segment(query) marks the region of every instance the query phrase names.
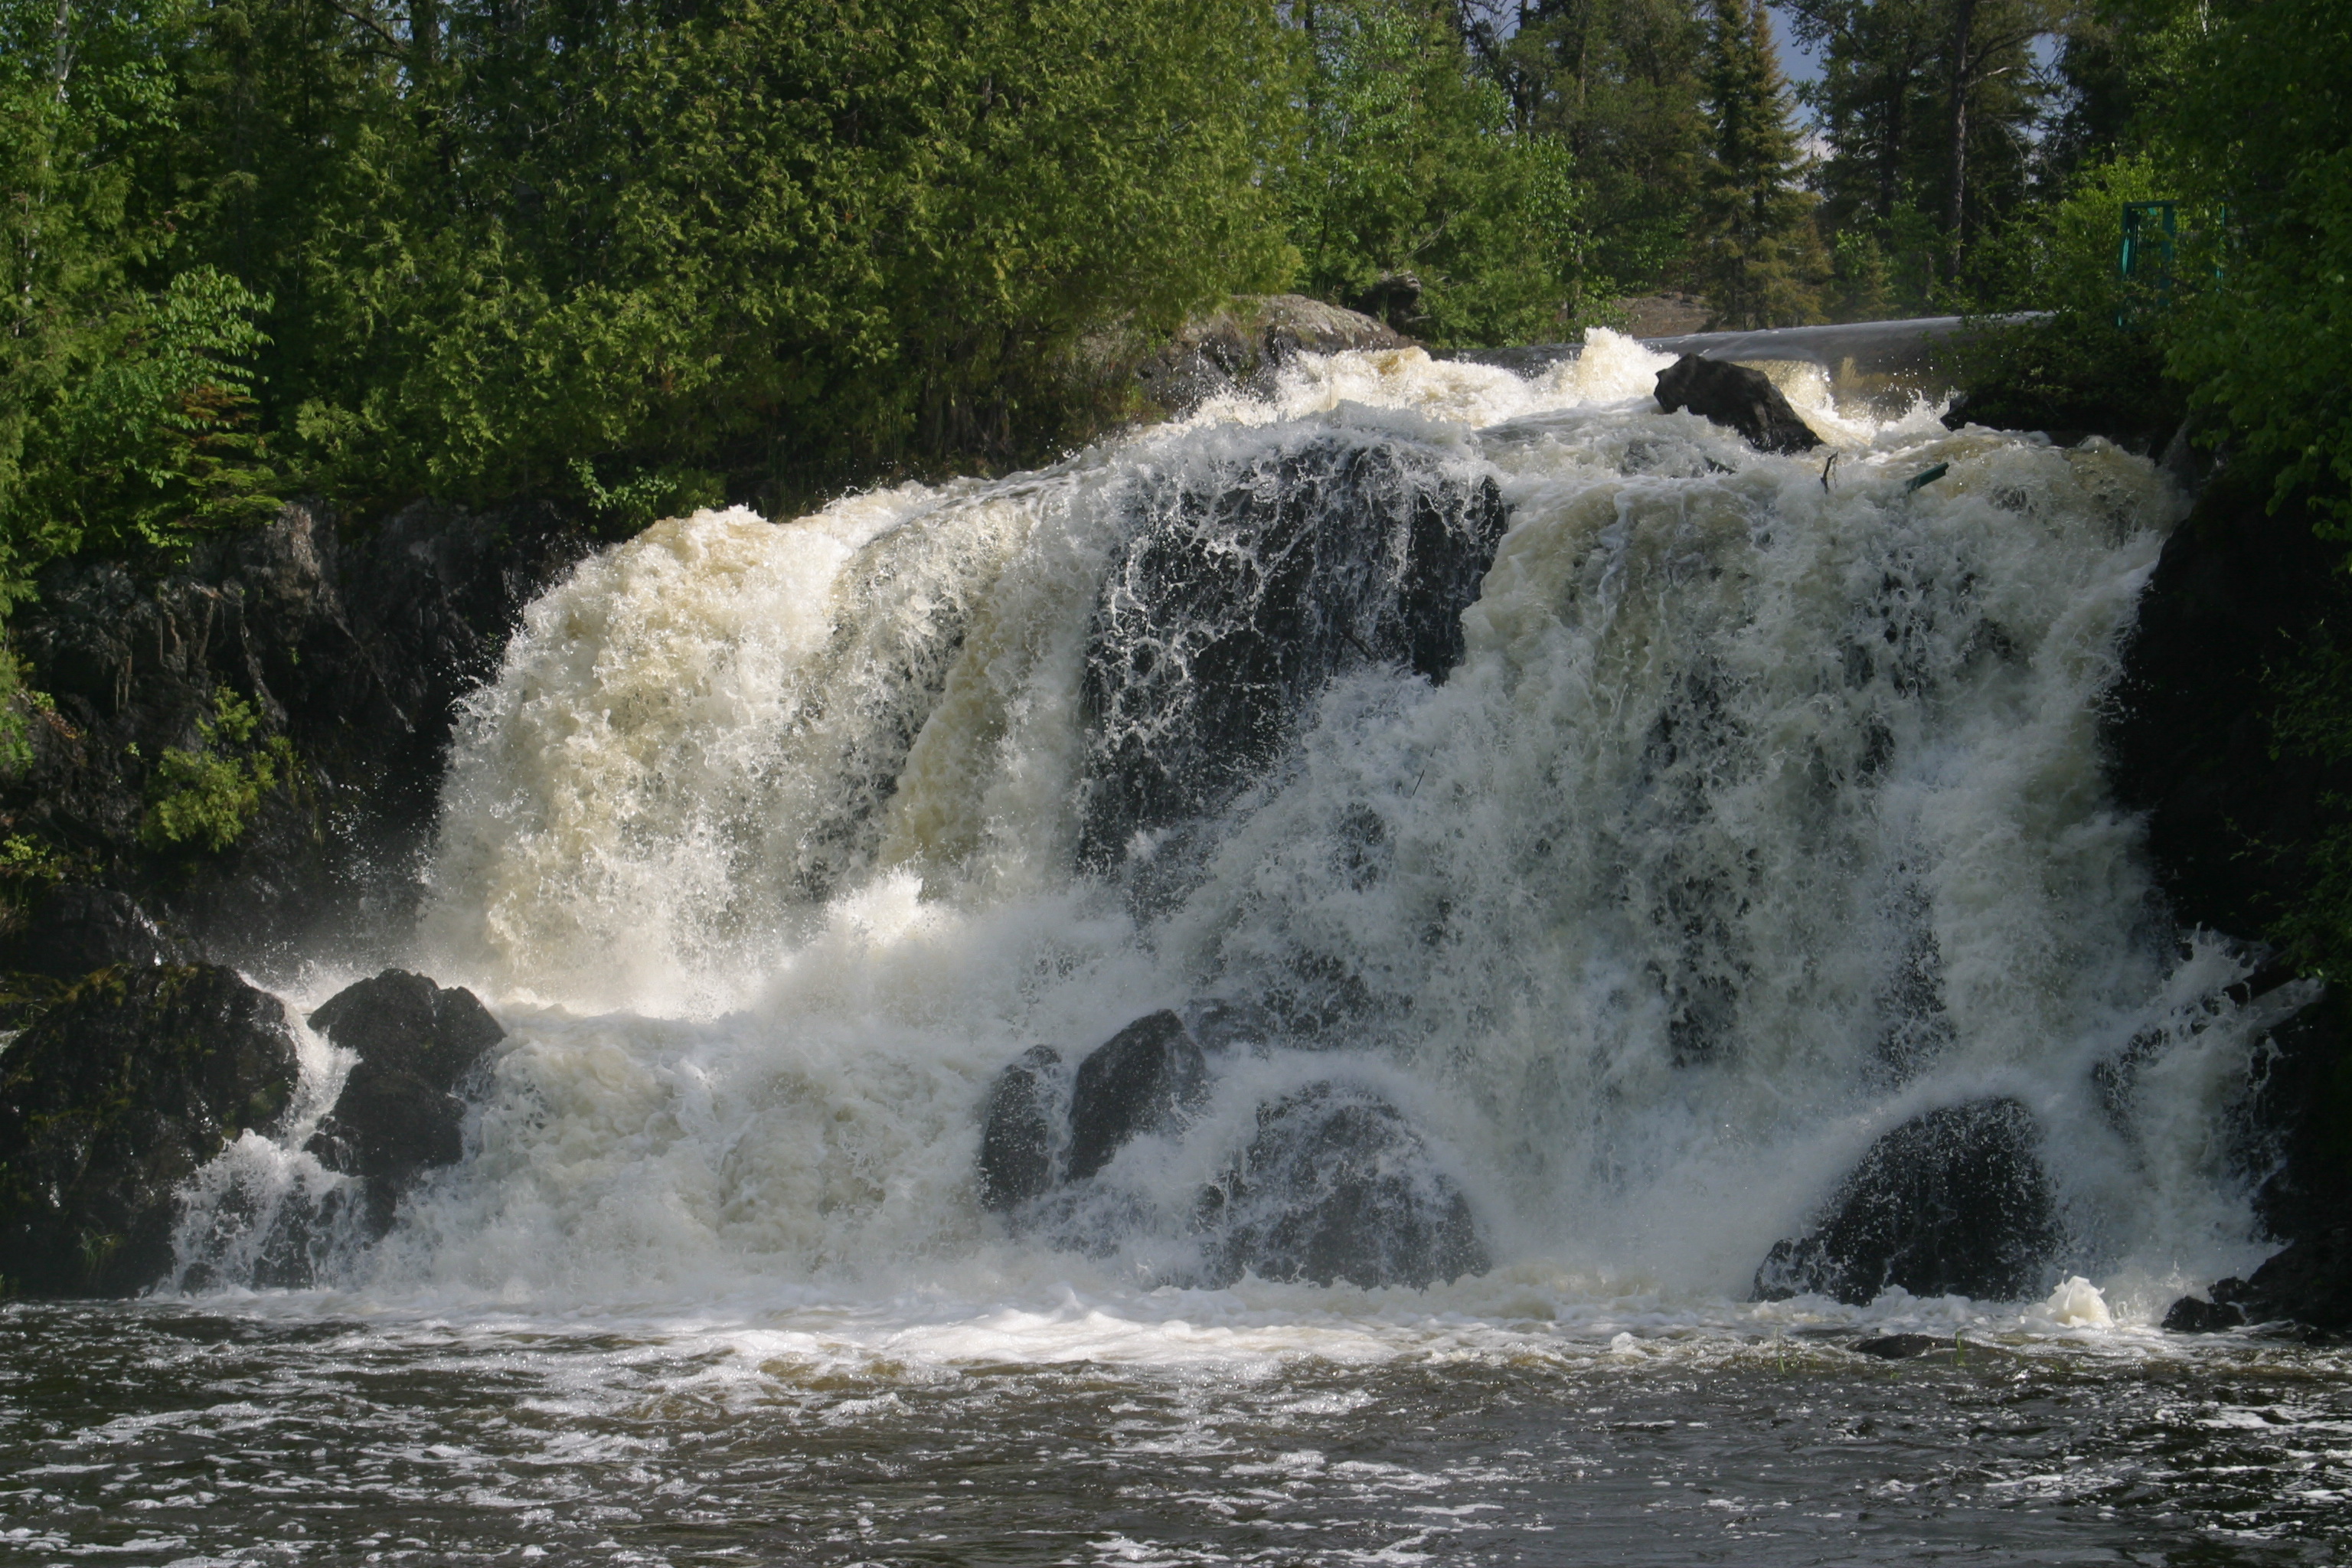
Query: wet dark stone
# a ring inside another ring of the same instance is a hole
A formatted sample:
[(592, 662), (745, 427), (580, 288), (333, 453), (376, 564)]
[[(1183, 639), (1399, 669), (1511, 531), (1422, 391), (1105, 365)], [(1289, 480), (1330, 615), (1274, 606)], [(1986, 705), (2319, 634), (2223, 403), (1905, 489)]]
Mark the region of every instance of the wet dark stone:
[(1441, 681), (1463, 655), (1462, 614), (1475, 600), (1507, 519), (1493, 481), (1466, 482), (1447, 471), (1440, 456), (1398, 443), (1368, 446), (1324, 436), (1236, 469), (1221, 488), (1171, 487), (1142, 498), (1138, 527), (1106, 578), (1091, 624), (1083, 698), (1089, 735), (1080, 861), (1099, 871), (1126, 863), (1139, 834), (1161, 834), (1216, 814), (1279, 757), (1302, 711), (1343, 671), (1387, 665)]
[(2352, 583), (2337, 569), (2344, 549), (2319, 531), (2322, 520), (2299, 495), (2274, 506), (2269, 473), (2248, 462), (2219, 473), (2167, 542), (2143, 596), (2113, 700), (2104, 707), (2102, 742), (2109, 780), (2121, 807), (2147, 814), (2149, 852), (2179, 922), (2250, 937), (2263, 931), (2315, 873), (2313, 855), (2327, 820), (2329, 797), (2352, 788), (2352, 768), (2278, 745), (2273, 721), (2277, 672), (2298, 668), (2313, 641), (2352, 618)]
[(1850, 1347), (1857, 1353), (1889, 1361), (1911, 1358), (1952, 1347), (1949, 1342), (1936, 1336), (1916, 1333), (1899, 1333), (1865, 1339)]
[(379, 1230), (388, 1224), (400, 1194), (421, 1170), (455, 1163), (463, 1156), (462, 1131), (466, 1107), (456, 1090), (505, 1033), (474, 995), (463, 988), (442, 988), (425, 977), (392, 968), (343, 990), (310, 1016), (310, 1024), (337, 1046), (359, 1054), (332, 1110), (321, 1121), (308, 1147), (330, 1169), (366, 1179), (370, 1214)]
[(2290, 1321), (2327, 1336), (2352, 1334), (2352, 1226), (2339, 1224), (2297, 1237), (2245, 1279), (2219, 1281), (2211, 1290), (2215, 1301), (2242, 1310), (2250, 1321)]
[(1738, 432), (1764, 451), (1790, 453), (1810, 450), (1823, 444), (1762, 372), (1727, 361), (1685, 355), (1657, 377), (1655, 398), (1661, 409), (1668, 413), (1687, 410)]
[(1132, 1137), (1172, 1127), (1184, 1110), (1197, 1103), (1207, 1093), (1207, 1073), (1203, 1054), (1175, 1011), (1163, 1010), (1132, 1023), (1079, 1063), (1073, 1086), (1066, 1176), (1074, 1182), (1096, 1174)]
[(1876, 1141), (1821, 1210), (1807, 1235), (1777, 1242), (1754, 1278), (1753, 1299), (1778, 1300), (1802, 1293), (1821, 1293), (1854, 1305), (1866, 1304), (1892, 1285), (1923, 1297), (1955, 1293), (1988, 1300), (2013, 1300), (2035, 1293), (2042, 1269), (2059, 1241), (2053, 1194), (2039, 1154), (2040, 1131), (2028, 1110), (2005, 1097), (1940, 1108), (1908, 1121)]
[(47, 889), (30, 904), (18, 929), (0, 947), (0, 969), (70, 980), (110, 966), (143, 967), (183, 959), (182, 951), (131, 899), (120, 891), (76, 885), (61, 885)]
[(1052, 1077), (1061, 1064), (1060, 1055), (1050, 1047), (1037, 1046), (1003, 1070), (990, 1094), (978, 1163), (979, 1192), (982, 1208), (1003, 1214), (1041, 1195), (1054, 1185), (1055, 1112), (1059, 1109)]
[(2223, 1331), (2243, 1325), (2248, 1319), (2241, 1307), (2229, 1302), (2202, 1300), (2193, 1297), (2183, 1297), (2172, 1303), (2161, 1322), (2161, 1328), (2168, 1332), (2204, 1333)]
[(156, 1285), (170, 1270), (178, 1188), (245, 1131), (273, 1131), (294, 1092), (299, 1069), (283, 1005), (226, 969), (209, 965), (150, 965), (99, 971), (68, 989), (0, 1055), (0, 1272), (9, 1289), (29, 1295), (129, 1295)]
[[(0, 808), (16, 835), (70, 851), (89, 881), (129, 894), (206, 956), (266, 952), (321, 935), (355, 938), (400, 925), (417, 889), (410, 868), (431, 827), (456, 699), (495, 674), (506, 639), (529, 602), (593, 545), (587, 532), (552, 506), (522, 502), (482, 513), (417, 502), (367, 528), (343, 528), (319, 508), (289, 504), (270, 524), (212, 537), (156, 577), (120, 561), (75, 555), (42, 571), (38, 596), (13, 617), (11, 637), (30, 668), (26, 684), (53, 696), (26, 729), (29, 760), (0, 781)], [(170, 748), (193, 748), (224, 687), (257, 715), (257, 741), (289, 740), (301, 763), (301, 787), (269, 790), (237, 839), (225, 849), (160, 848), (139, 838), (157, 763)]]
[(1234, 1176), (1204, 1196), (1202, 1211), (1222, 1233), (1210, 1249), (1214, 1281), (1224, 1285), (1248, 1272), (1273, 1280), (1423, 1288), (1487, 1269), (1491, 1265), (1466, 1198), (1456, 1183), (1437, 1167), (1424, 1140), (1394, 1107), (1369, 1091), (1323, 1083), (1260, 1108), (1256, 1131)]

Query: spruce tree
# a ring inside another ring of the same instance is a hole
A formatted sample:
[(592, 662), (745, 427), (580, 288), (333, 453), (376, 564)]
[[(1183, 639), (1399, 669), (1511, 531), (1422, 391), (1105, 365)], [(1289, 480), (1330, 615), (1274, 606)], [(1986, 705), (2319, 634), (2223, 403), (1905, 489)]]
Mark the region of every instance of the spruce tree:
[(1801, 324), (1822, 320), (1820, 286), (1828, 268), (1811, 215), (1816, 199), (1798, 184), (1805, 168), (1764, 0), (1715, 0), (1704, 86), (1712, 144), (1704, 180), (1700, 269), (1717, 325), (1732, 330)]

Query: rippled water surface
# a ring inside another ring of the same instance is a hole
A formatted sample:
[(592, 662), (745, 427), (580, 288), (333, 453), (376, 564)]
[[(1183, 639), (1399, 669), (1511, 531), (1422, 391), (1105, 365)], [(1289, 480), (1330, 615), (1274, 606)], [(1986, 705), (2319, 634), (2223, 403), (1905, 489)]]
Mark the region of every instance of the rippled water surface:
[(1983, 1562), (2190, 1563), (2342, 1563), (2352, 1551), (2352, 1365), (2342, 1352), (2239, 1338), (2194, 1342), (2126, 1331), (2073, 1340), (1999, 1335), (1900, 1363), (1854, 1354), (1853, 1331), (1764, 1336), (1728, 1330), (1568, 1332), (1465, 1320), (1203, 1329), (1152, 1324), (1162, 1360), (1133, 1359), (1135, 1325), (1072, 1300), (1060, 1311), (962, 1325), (971, 1345), (1054, 1342), (1055, 1361), (937, 1355), (938, 1333), (895, 1334), (849, 1314), (719, 1323), (395, 1320), (173, 1305), (7, 1308), (0, 1326), (0, 1563), (450, 1562), (928, 1563), (1473, 1562), (1696, 1563)]

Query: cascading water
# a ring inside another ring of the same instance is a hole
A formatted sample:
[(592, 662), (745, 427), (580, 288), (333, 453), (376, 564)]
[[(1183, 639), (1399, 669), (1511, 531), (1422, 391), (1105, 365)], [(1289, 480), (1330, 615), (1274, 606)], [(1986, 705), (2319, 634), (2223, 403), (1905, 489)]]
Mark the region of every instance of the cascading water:
[[(671, 521), (591, 561), (538, 603), (457, 741), (416, 966), (480, 991), (509, 1024), (461, 1166), (414, 1193), (392, 1237), (341, 1269), (372, 1287), (587, 1297), (892, 1289), (919, 1279), (971, 1295), (1082, 1278), (1108, 1291), (1234, 1282), (1228, 1224), (1202, 1218), (1306, 1095), (1360, 1102), (1475, 1220), (1480, 1264), (1449, 1299), (1654, 1289), (1703, 1315), (1735, 1310), (1768, 1247), (1798, 1230), (1874, 1138), (1923, 1111), (1997, 1097), (2028, 1111), (2057, 1207), (2046, 1282), (2087, 1273), (2137, 1311), (2250, 1259), (2246, 1155), (2224, 1133), (2255, 1024), (2220, 996), (2241, 960), (2162, 926), (2132, 823), (2103, 793), (2095, 724), (2135, 599), (2180, 502), (2148, 465), (2114, 449), (1942, 428), (1924, 407), (1892, 422), (1847, 421), (1813, 389), (1840, 464), (1773, 457), (1645, 396), (1660, 359), (1604, 333), (1584, 358), (1533, 381), (1405, 353), (1304, 363), (1274, 405), (1235, 399), (1014, 480), (875, 492), (781, 526), (740, 510)], [(1167, 1007), (1223, 1019), (1197, 1095), (1026, 1224), (983, 1213), (974, 1163), (992, 1082), (1040, 1042), (1066, 1067), (1139, 1017)]]
[[(455, 1100), (408, 1088), (463, 1157), (398, 1189), (357, 1188), (302, 1151), (351, 1076), (386, 1094), (402, 1068), (305, 1034), (304, 1092), (278, 1142), (248, 1132), (189, 1192), (174, 1289), (138, 1305), (0, 1309), (0, 1444), (30, 1462), (0, 1492), (0, 1562), (97, 1550), (128, 1561), (1028, 1562), (1907, 1562), (1963, 1552), (2021, 1561), (2340, 1562), (2352, 1479), (2345, 1357), (2249, 1333), (2196, 1342), (2150, 1326), (2171, 1296), (2261, 1258), (2247, 1195), (2264, 1158), (2232, 1117), (2266, 1026), (2304, 994), (2231, 1001), (2245, 957), (2168, 922), (2098, 763), (2095, 718), (2179, 498), (2147, 464), (2111, 448), (1839, 414), (1816, 374), (1782, 377), (1838, 459), (1777, 458), (1648, 395), (1662, 359), (1606, 333), (1536, 379), (1397, 352), (1297, 360), (1270, 402), (1236, 396), (1014, 479), (873, 492), (782, 525), (737, 510), (670, 521), (587, 562), (540, 601), (459, 727), (412, 969), (477, 990), (506, 1028)], [(1967, 1293), (1883, 1289), (1863, 1253), (1982, 1251)], [(473, 1005), (399, 975), (371, 983), (416, 1006)], [(296, 998), (315, 1006), (352, 976), (315, 973)]]

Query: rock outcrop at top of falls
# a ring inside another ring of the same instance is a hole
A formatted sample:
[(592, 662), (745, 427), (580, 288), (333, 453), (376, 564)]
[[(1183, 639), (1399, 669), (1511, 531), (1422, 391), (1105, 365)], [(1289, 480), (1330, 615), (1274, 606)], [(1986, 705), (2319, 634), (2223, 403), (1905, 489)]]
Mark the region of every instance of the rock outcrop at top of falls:
[[(419, 502), (363, 531), (343, 529), (322, 510), (290, 504), (269, 525), (214, 539), (158, 577), (102, 558), (63, 560), (42, 573), (39, 597), (12, 619), (12, 643), (27, 666), (24, 684), (51, 700), (28, 709), (29, 762), (0, 779), (0, 808), (16, 837), (48, 847), (80, 883), (133, 897), (168, 934), (209, 957), (241, 957), (322, 931), (354, 938), (400, 920), (407, 899), (404, 868), (430, 826), (456, 698), (492, 674), (526, 604), (591, 547), (588, 531), (552, 508), (523, 503), (484, 513)], [(247, 749), (289, 741), (298, 764), (264, 794), (225, 848), (142, 837), (167, 752), (217, 752), (199, 724), (216, 721), (223, 692), (255, 715)], [(0, 923), (37, 940), (25, 910), (0, 910)], [(34, 960), (0, 953), (0, 968), (28, 968)]]
[(1811, 450), (1823, 443), (1763, 372), (1730, 362), (1685, 354), (1657, 377), (1655, 397), (1661, 410), (1671, 413), (1686, 410), (1737, 431), (1762, 451), (1789, 453)]
[[(1259, 1104), (1245, 1144), (1223, 1153), (1223, 1173), (1180, 1206), (1194, 1263), (1175, 1272), (1183, 1282), (1223, 1288), (1248, 1274), (1273, 1280), (1423, 1288), (1491, 1267), (1466, 1195), (1397, 1106), (1362, 1086), (1324, 1079)], [(1181, 1014), (1163, 1010), (1131, 1023), (1064, 1076), (1060, 1053), (1035, 1047), (1001, 1073), (986, 1102), (977, 1176), (982, 1205), (1050, 1243), (1094, 1252), (1116, 1247), (1148, 1207), (1116, 1182), (1115, 1158), (1138, 1138), (1215, 1136), (1215, 1131), (1196, 1121), (1213, 1091), (1212, 1058)], [(1237, 1039), (1253, 1009), (1219, 1003), (1193, 1008), (1213, 1039)]]
[(222, 967), (173, 964), (99, 971), (64, 994), (0, 1055), (0, 1273), (10, 1290), (39, 1296), (130, 1295), (160, 1282), (173, 1263), (172, 1242), (181, 1185), (244, 1131), (274, 1131), (292, 1097), (299, 1073), (294, 1043), (282, 1004)]
[(348, 987), (310, 1015), (309, 1023), (335, 1045), (359, 1055), (331, 1110), (321, 1121), (308, 1148), (327, 1168), (364, 1180), (369, 1220), (378, 1232), (387, 1226), (401, 1194), (421, 1171), (456, 1163), (462, 1157), (465, 1103), (456, 1091), (505, 1033), (470, 990), (440, 987), (429, 979), (396, 968)]
[(1776, 1243), (1756, 1275), (1752, 1295), (1760, 1300), (1817, 1292), (1853, 1305), (1865, 1305), (1891, 1286), (1922, 1296), (1957, 1295), (2011, 1300), (2038, 1291), (2042, 1268), (2060, 1241), (2053, 1188), (2039, 1154), (2041, 1132), (2030, 1110), (2013, 1099), (1988, 1099), (1937, 1109), (1913, 1118), (1876, 1140), (1821, 1209), (1807, 1234)]
[(1329, 353), (1353, 350), (1390, 350), (1408, 347), (1408, 341), (1374, 317), (1301, 295), (1243, 296), (1189, 320), (1172, 341), (1135, 367), (1134, 375), (1148, 399), (1168, 412), (1181, 411), (1212, 396), (1238, 390), (1259, 394), (1269, 392), (1281, 367), (1298, 353)]
[(1475, 600), (1508, 520), (1493, 479), (1466, 480), (1442, 468), (1435, 456), (1402, 444), (1324, 438), (1261, 458), (1213, 494), (1180, 489), (1147, 499), (1145, 516), (1106, 576), (1091, 623), (1082, 700), (1090, 734), (1079, 858), (1089, 868), (1110, 869), (1127, 859), (1138, 838), (1206, 817), (1226, 805), (1280, 753), (1305, 707), (1344, 670), (1389, 665), (1441, 682), (1463, 656), (1462, 615)]

